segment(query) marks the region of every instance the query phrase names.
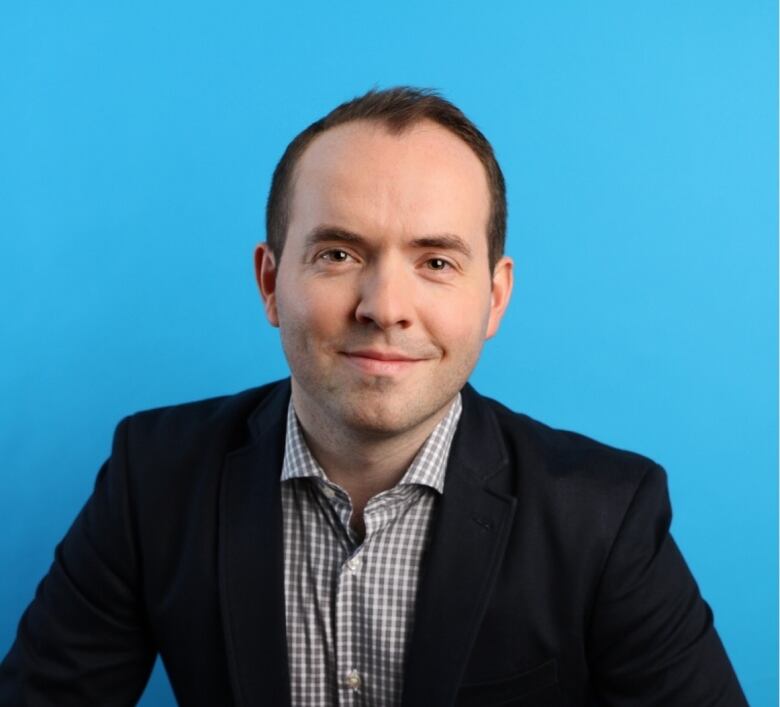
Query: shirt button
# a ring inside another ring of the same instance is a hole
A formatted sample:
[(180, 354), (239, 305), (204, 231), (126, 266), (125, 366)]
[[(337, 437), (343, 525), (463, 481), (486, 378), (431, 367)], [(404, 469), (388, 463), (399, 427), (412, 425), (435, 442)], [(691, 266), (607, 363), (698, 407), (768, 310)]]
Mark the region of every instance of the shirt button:
[(358, 672), (354, 669), (346, 674), (345, 683), (346, 687), (356, 692), (358, 692), (361, 686), (362, 682), (361, 678)]
[(361, 559), (358, 557), (351, 557), (346, 563), (349, 571), (354, 574), (359, 570), (362, 563)]
[(328, 498), (334, 498), (335, 496), (335, 492), (331, 487), (326, 484), (323, 483), (322, 487), (322, 491), (324, 495)]

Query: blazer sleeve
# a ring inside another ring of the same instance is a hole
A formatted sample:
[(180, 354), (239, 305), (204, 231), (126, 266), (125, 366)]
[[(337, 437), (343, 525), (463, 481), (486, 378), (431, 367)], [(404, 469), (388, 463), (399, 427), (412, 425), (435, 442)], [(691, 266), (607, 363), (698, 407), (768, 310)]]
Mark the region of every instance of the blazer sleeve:
[(604, 704), (613, 707), (695, 705), (699, 707), (739, 707), (747, 704), (732, 667), (714, 627), (712, 611), (701, 596), (695, 581), (669, 532), (671, 514), (665, 471), (655, 465), (644, 475), (626, 512), (601, 579), (590, 632), (591, 658), (595, 685)]
[(22, 616), (15, 641), (0, 667), (0, 705), (7, 706), (131, 705), (137, 702), (148, 680), (156, 655), (144, 615), (140, 582), (139, 560), (133, 524), (133, 501), (128, 480), (128, 423), (126, 419), (117, 427), (111, 457), (99, 471), (93, 493), (56, 549), (53, 565), (38, 587), (34, 599)]

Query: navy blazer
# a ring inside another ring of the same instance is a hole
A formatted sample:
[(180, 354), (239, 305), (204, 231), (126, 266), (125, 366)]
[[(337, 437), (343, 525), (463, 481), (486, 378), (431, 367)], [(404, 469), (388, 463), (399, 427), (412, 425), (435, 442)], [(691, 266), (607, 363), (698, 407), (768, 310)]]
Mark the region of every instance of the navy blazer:
[[(448, 464), (443, 495), (436, 502), (431, 541), (423, 560), (414, 625), (407, 652), (402, 704), (406, 707), (517, 705), (684, 705), (729, 707), (747, 704), (712, 623), (712, 616), (668, 531), (670, 512), (664, 471), (648, 459), (600, 444), (577, 434), (553, 430), (480, 395), (466, 385), (462, 412)], [(0, 705), (127, 705), (136, 703), (148, 679), (156, 653), (160, 654), (180, 705), (285, 707), (290, 704), (284, 609), (280, 486), (289, 380), (236, 395), (139, 413), (119, 423), (110, 458), (99, 472), (94, 492), (57, 548), (54, 561), (20, 623), (17, 639), (0, 667)]]

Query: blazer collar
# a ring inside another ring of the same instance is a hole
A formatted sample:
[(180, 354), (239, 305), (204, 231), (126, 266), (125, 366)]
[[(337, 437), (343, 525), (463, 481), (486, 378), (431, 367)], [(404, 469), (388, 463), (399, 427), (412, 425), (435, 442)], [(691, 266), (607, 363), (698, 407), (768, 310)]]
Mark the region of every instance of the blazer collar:
[[(431, 538), (419, 584), (414, 627), (407, 652), (402, 707), (452, 705), (503, 556), (516, 505), (516, 498), (487, 489), (487, 481), (507, 467), (507, 454), (494, 412), (469, 384), (462, 391), (463, 411), (452, 444), (442, 496), (437, 498)], [(219, 575), (221, 606), (227, 655), (234, 695), (238, 705), (271, 704), (290, 707), (283, 579), (283, 554), (280, 479), (284, 450), (286, 414), (291, 389), (288, 379), (276, 385), (248, 420), (253, 437), (249, 444), (227, 456), (221, 479), (219, 537)]]
[(281, 501), (280, 482), (285, 434), (286, 411), (290, 393), (289, 380), (277, 385), (248, 419), (253, 441), (227, 456), (223, 470), (220, 487), (219, 553), (218, 562), (220, 600), (227, 657), (234, 697), (237, 705), (269, 704), (290, 707), (290, 695), (285, 618)]
[(449, 459), (443, 495), (437, 501), (430, 544), (418, 587), (414, 627), (407, 651), (402, 707), (436, 707), (453, 704), (474, 641), (492, 592), (505, 550), (517, 503), (514, 497), (490, 490), (486, 484), (495, 475), (507, 469), (508, 457), (494, 412), (482, 397), (468, 385), (463, 389), (463, 411)]

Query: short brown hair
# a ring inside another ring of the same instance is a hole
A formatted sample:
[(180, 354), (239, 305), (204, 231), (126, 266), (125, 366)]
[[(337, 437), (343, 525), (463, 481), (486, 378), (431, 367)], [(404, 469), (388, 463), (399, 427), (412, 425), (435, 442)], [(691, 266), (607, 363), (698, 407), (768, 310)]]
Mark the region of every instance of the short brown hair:
[(266, 208), (267, 243), (279, 263), (288, 230), (294, 171), (302, 154), (315, 137), (328, 130), (342, 124), (358, 120), (379, 121), (395, 134), (423, 120), (430, 120), (446, 128), (464, 141), (481, 161), (485, 169), (490, 193), (491, 205), (487, 230), (489, 263), (491, 271), (503, 253), (506, 233), (507, 209), (504, 178), (490, 143), (478, 128), (453, 104), (433, 90), (402, 86), (381, 90), (374, 90), (340, 105), (297, 135), (288, 146), (274, 171)]

